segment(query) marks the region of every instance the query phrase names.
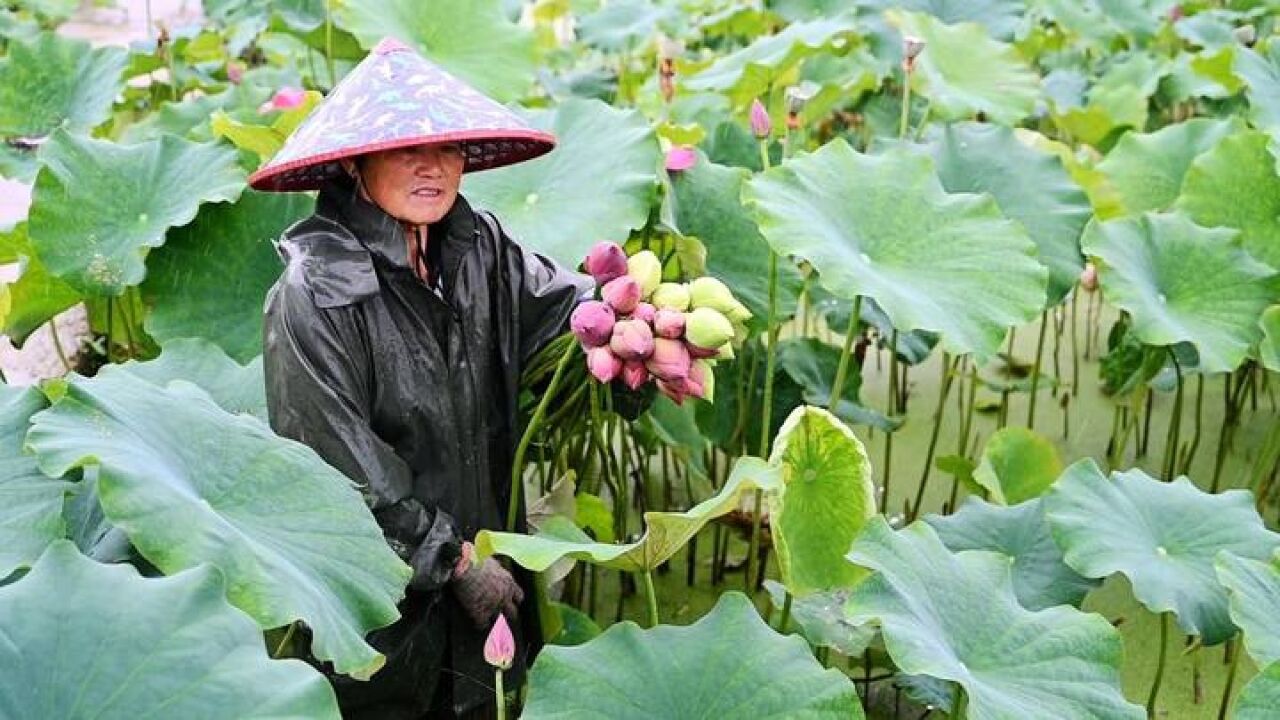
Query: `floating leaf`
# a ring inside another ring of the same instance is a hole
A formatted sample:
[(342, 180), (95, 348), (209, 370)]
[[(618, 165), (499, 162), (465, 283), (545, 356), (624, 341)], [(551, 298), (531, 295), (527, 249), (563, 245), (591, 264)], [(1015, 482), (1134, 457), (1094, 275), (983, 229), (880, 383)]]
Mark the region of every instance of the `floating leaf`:
[(265, 422), (267, 418), (267, 405), (262, 360), (259, 355), (243, 366), (231, 358), (219, 347), (206, 340), (198, 338), (186, 338), (165, 342), (158, 358), (142, 362), (131, 360), (120, 365), (122, 369), (163, 389), (173, 380), (185, 380), (197, 385), (207, 393), (214, 402), (229, 413), (247, 413)]
[(1005, 505), (1015, 505), (1040, 496), (1049, 488), (1062, 472), (1062, 462), (1054, 444), (1045, 437), (1026, 428), (1013, 426), (1003, 428), (993, 433), (986, 443), (979, 465), (974, 474), (975, 481), (990, 492), (992, 500)]
[(980, 113), (996, 123), (1013, 125), (1032, 114), (1040, 93), (1039, 78), (1012, 46), (990, 38), (983, 26), (974, 23), (946, 24), (929, 14), (891, 10), (884, 15), (902, 34), (917, 37), (926, 42), (926, 49), (916, 61), (916, 69), (912, 76), (913, 87), (930, 100), (933, 115), (950, 120), (970, 119)]
[[(838, 297), (870, 296), (882, 307), (897, 328), (906, 331), (920, 329), (941, 332), (944, 348), (955, 353), (995, 354), (1009, 326), (1028, 322), (1044, 307), (1047, 270), (1034, 259), (1035, 248), (1020, 225), (1003, 217), (991, 197), (945, 193), (928, 158), (897, 147), (874, 157), (856, 152), (840, 138), (813, 153), (799, 155), (745, 184), (742, 198), (756, 212), (762, 233), (780, 255), (796, 255), (817, 267), (822, 284)], [(1000, 283), (987, 282), (992, 275), (1002, 278)]]
[(739, 592), (722, 594), (714, 609), (691, 626), (664, 626), (643, 630), (630, 621), (613, 625), (597, 638), (578, 647), (545, 647), (531, 670), (529, 700), (522, 717), (531, 720), (556, 717), (609, 718), (616, 720), (689, 717), (719, 718), (724, 717), (850, 718), (858, 720), (864, 717), (854, 684), (841, 671), (820, 666), (800, 637), (778, 635), (763, 622), (751, 602)]
[(235, 150), (221, 145), (199, 144), (169, 136), (127, 147), (106, 141), (72, 136), (59, 129), (39, 153), (44, 165), (35, 182), (29, 225), (30, 240), (48, 271), (84, 294), (120, 296), (127, 287), (140, 283), (146, 274), (144, 259), (147, 249), (162, 245), (167, 228), (191, 222), (201, 203), (234, 200), (244, 188), (244, 173), (237, 167)]
[(851, 621), (879, 623), (887, 650), (900, 671), (960, 683), (968, 698), (966, 716), (972, 720), (1043, 717), (1068, 718), (1144, 718), (1143, 709), (1127, 702), (1120, 689), (1118, 668), (1123, 648), (1119, 634), (1104, 618), (1063, 605), (1033, 612), (1018, 605), (1011, 582), (1009, 562), (999, 554), (975, 551), (951, 554), (928, 524), (918, 522), (894, 532), (882, 517), (873, 518), (848, 555), (852, 561), (877, 572), (855, 588), (846, 609)]
[(1083, 240), (1084, 251), (1097, 260), (1099, 281), (1108, 302), (1132, 315), (1132, 331), (1147, 345), (1166, 346), (1185, 341), (1195, 345), (1203, 371), (1210, 373), (1232, 371), (1245, 359), (1250, 347), (1262, 337), (1258, 319), (1264, 309), (1280, 298), (1275, 271), (1254, 259), (1242, 249), (1233, 229), (1200, 227), (1180, 213), (1163, 214), (1147, 213), (1140, 216), (1089, 224)]
[(7, 233), (0, 233), (0, 263), (17, 263), (19, 276), (16, 281), (7, 285), (0, 283), (0, 288), (8, 296), (8, 307), (0, 306), (0, 334), (8, 335), (15, 343), (23, 343), (29, 334), (60, 313), (80, 301), (80, 295), (64, 282), (49, 275), (36, 256), (27, 233), (27, 223), (20, 223)]
[(312, 651), (318, 659), (333, 661), (337, 671), (365, 678), (380, 667), (384, 659), (362, 639), (365, 633), (397, 619), (396, 604), (411, 573), (390, 549), (374, 519), (351, 483), (304, 445), (275, 436), (265, 423), (248, 415), (229, 415), (196, 386), (180, 380), (158, 388), (127, 370), (109, 366), (92, 379), (73, 379), (59, 403), (33, 417), (27, 440), (46, 474), (59, 475), (84, 464), (100, 466), (99, 491), (105, 516), (127, 534), (140, 553), (160, 570), (172, 574), (208, 561), (228, 578), (228, 599), (268, 629), (302, 619), (314, 632)]
[(659, 145), (647, 121), (637, 112), (612, 108), (597, 100), (568, 99), (553, 110), (535, 111), (529, 119), (535, 128), (552, 132), (558, 139), (557, 148), (545, 156), (513, 166), (466, 176), (463, 193), (477, 205), (494, 212), (513, 237), (571, 267), (577, 267), (593, 244), (603, 239), (623, 242), (632, 229), (642, 227), (647, 219), (662, 159)]
[(88, 718), (119, 720), (147, 717), (178, 717), (204, 720), (283, 717), (340, 718), (335, 696), (324, 676), (300, 660), (270, 660), (265, 650), (260, 629), (248, 617), (225, 602), (222, 576), (207, 565), (167, 578), (144, 578), (130, 565), (105, 565), (83, 557), (71, 542), (63, 540), (51, 545), (22, 580), (0, 589), (0, 614), (22, 622), (5, 624), (5, 642), (0, 644), (0, 662), (6, 669), (0, 677), (0, 715), (5, 717)]
[(1280, 707), (1280, 661), (1266, 667), (1246, 685), (1241, 690), (1235, 701), (1233, 720), (1274, 720), (1276, 707)]
[(234, 359), (243, 363), (262, 353), (262, 310), (266, 293), (281, 273), (282, 264), (272, 244), (285, 228), (311, 213), (314, 200), (301, 193), (278, 194), (246, 191), (235, 204), (204, 205), (192, 224), (171, 231), (163, 247), (153, 252), (148, 260), (148, 276), (141, 288), (143, 299), (150, 307), (144, 323), (146, 331), (159, 342), (182, 337), (203, 337), (219, 345)]
[(1081, 576), (1064, 563), (1062, 552), (1053, 539), (1043, 513), (1042, 499), (1038, 498), (1012, 506), (995, 505), (970, 496), (957, 512), (949, 516), (927, 515), (924, 519), (934, 528), (942, 542), (952, 551), (983, 550), (998, 552), (1010, 558), (1013, 588), (1019, 604), (1031, 611), (1066, 604), (1078, 607), (1088, 592), (1100, 583)]
[(1113, 473), (1109, 480), (1090, 458), (1071, 465), (1045, 497), (1046, 515), (1068, 565), (1086, 577), (1103, 578), (1119, 571), (1131, 582), (1135, 597), (1153, 613), (1173, 612), (1185, 632), (1201, 636), (1204, 645), (1212, 645), (1230, 638), (1236, 631), (1228, 615), (1227, 594), (1215, 575), (1214, 559), (1224, 549), (1245, 558), (1267, 559), (1280, 544), (1280, 535), (1266, 531), (1247, 491), (1233, 490), (1218, 494), (1205, 494), (1184, 477), (1162, 483), (1138, 469)]
[(53, 540), (63, 537), (65, 530), (62, 514), (63, 496), (74, 489), (74, 484), (48, 477), (39, 471), (35, 457), (24, 452), (23, 447), (31, 416), (48, 406), (44, 396), (37, 388), (21, 388), (0, 384), (0, 581), (18, 568), (30, 565)]
[[(801, 597), (793, 597), (790, 617), (799, 627), (807, 641), (817, 647), (828, 647), (848, 657), (859, 657), (873, 641), (878, 631), (872, 624), (854, 624), (845, 617), (844, 608), (852, 591), (848, 587), (829, 591), (814, 593)], [(786, 589), (779, 581), (765, 580), (764, 585), (775, 607), (782, 607), (786, 601)]]
[(1229, 593), (1229, 613), (1232, 621), (1243, 633), (1245, 647), (1259, 667), (1280, 662), (1280, 599), (1280, 556), (1274, 556), (1266, 561), (1245, 558), (1225, 550), (1219, 553), (1215, 561), (1216, 576)]
[(1280, 182), (1275, 167), (1275, 160), (1268, 152), (1269, 137), (1259, 131), (1245, 131), (1226, 137), (1212, 149), (1196, 158), (1187, 172), (1182, 193), (1175, 206), (1184, 211), (1200, 225), (1229, 227), (1240, 230), (1242, 246), (1257, 259), (1275, 268), (1280, 267)]

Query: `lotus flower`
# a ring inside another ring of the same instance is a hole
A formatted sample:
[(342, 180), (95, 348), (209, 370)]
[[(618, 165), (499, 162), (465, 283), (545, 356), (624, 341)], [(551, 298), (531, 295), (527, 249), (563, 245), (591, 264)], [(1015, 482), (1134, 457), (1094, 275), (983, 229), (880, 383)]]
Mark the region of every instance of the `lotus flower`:
[(625, 253), (621, 247), (612, 242), (602, 241), (593, 246), (584, 260), (584, 268), (595, 280), (598, 285), (602, 285), (614, 279), (623, 275), (627, 272), (627, 259)]
[(690, 371), (685, 382), (685, 388), (690, 395), (714, 403), (714, 395), (715, 377), (711, 363), (706, 360), (696, 360), (691, 364)]
[(675, 146), (668, 151), (666, 157), (666, 170), (674, 172), (684, 171), (693, 167), (696, 163), (697, 158), (695, 150), (691, 147), (687, 146)]
[(685, 320), (684, 313), (667, 309), (661, 309), (656, 312), (653, 322), (654, 331), (660, 338), (677, 339), (681, 338), (685, 331)]
[(301, 106), (305, 100), (307, 94), (303, 89), (291, 87), (285, 87), (280, 89), (267, 101), (258, 108), (260, 115), (275, 111), (289, 110)]
[(614, 326), (610, 346), (614, 354), (622, 360), (646, 360), (654, 351), (654, 339), (649, 324), (641, 320), (635, 319), (617, 321)]
[(734, 336), (734, 329), (731, 322), (721, 313), (711, 308), (701, 306), (686, 314), (685, 323), (685, 335), (690, 343), (700, 348), (717, 349), (731, 340)]
[(640, 284), (629, 275), (622, 275), (606, 283), (601, 289), (601, 295), (604, 301), (616, 312), (622, 314), (629, 314), (635, 309), (642, 296), (642, 290)]
[(604, 302), (590, 300), (577, 305), (570, 318), (570, 329), (582, 345), (587, 348), (592, 348), (605, 345), (610, 341), (615, 321), (615, 314), (612, 308)]
[(601, 383), (609, 383), (620, 375), (623, 367), (623, 361), (613, 354), (609, 346), (594, 347), (587, 351), (587, 364), (589, 371), (595, 379)]
[(652, 295), (651, 301), (656, 308), (667, 309), (683, 312), (689, 308), (690, 300), (689, 288), (681, 283), (661, 283)]
[(644, 362), (637, 360), (633, 360), (624, 362), (621, 374), (621, 378), (624, 384), (631, 390), (638, 390), (649, 378), (649, 372)]
[(632, 318), (642, 320), (651, 324), (653, 323), (656, 315), (656, 308), (652, 304), (645, 302), (638, 302), (632, 313)]
[(764, 140), (769, 138), (772, 133), (772, 121), (764, 105), (756, 98), (752, 103), (750, 111), (750, 126), (753, 134), (757, 139)]
[(688, 285), (690, 297), (690, 306), (694, 308), (707, 307), (727, 314), (740, 304), (733, 296), (728, 287), (723, 282), (713, 277), (705, 276), (692, 280)]
[(1083, 271), (1081, 272), (1079, 281), (1082, 287), (1087, 291), (1092, 292), (1096, 290), (1098, 286), (1098, 280), (1096, 267), (1091, 263), (1086, 263)]
[(656, 289), (661, 282), (662, 264), (656, 254), (648, 250), (644, 250), (628, 258), (627, 265), (627, 274), (640, 285), (642, 298), (648, 298)]
[(486, 662), (495, 667), (504, 670), (509, 669), (512, 664), (515, 652), (515, 645), (513, 636), (504, 615), (500, 612), (485, 642), (483, 651)]
[(654, 351), (645, 364), (648, 371), (656, 377), (669, 382), (682, 380), (689, 375), (691, 364), (691, 359), (685, 344), (679, 340), (659, 338), (654, 341)]

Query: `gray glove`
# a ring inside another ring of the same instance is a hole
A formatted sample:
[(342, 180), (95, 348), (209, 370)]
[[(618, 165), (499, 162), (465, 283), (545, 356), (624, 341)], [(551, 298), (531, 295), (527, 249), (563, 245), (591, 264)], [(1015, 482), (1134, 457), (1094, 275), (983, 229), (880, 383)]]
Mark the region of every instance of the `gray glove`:
[(510, 573), (495, 558), (491, 557), (454, 578), (450, 585), (456, 599), (478, 628), (484, 629), (490, 626), (499, 610), (505, 613), (509, 620), (515, 620), (518, 605), (523, 599), (523, 592)]

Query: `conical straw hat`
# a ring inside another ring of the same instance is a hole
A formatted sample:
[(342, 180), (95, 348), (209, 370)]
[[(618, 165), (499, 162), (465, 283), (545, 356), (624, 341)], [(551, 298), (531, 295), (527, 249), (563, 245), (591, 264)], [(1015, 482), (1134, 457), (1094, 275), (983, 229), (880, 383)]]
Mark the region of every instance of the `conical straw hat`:
[(555, 136), (532, 128), (508, 109), (431, 63), (403, 43), (387, 37), (343, 79), (291, 135), (278, 153), (248, 179), (254, 189), (269, 191), (298, 191), (318, 189), (327, 180), (342, 173), (337, 160), (376, 151), (423, 144), (459, 142), (466, 150), (465, 172), (482, 170), (520, 162), (543, 154), (554, 148)]

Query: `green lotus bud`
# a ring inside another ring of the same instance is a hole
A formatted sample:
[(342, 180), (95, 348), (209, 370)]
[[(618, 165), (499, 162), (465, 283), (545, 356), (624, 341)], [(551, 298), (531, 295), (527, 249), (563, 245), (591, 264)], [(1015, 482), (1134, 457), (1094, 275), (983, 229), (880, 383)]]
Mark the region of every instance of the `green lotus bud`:
[(728, 287), (722, 282), (714, 277), (704, 276), (691, 281), (688, 285), (690, 296), (690, 305), (694, 308), (709, 308), (724, 313), (730, 313), (740, 304), (733, 296)]
[(700, 348), (711, 349), (717, 349), (729, 342), (734, 336), (734, 329), (731, 322), (720, 312), (709, 307), (699, 307), (686, 314), (686, 338), (692, 344)]
[(734, 299), (733, 307), (724, 312), (731, 321), (736, 324), (744, 324), (753, 316), (748, 308), (740, 302)]
[(653, 292), (657, 289), (661, 281), (662, 271), (662, 264), (656, 254), (648, 250), (644, 250), (628, 258), (627, 265), (627, 274), (633, 278), (639, 285), (644, 299), (648, 299)]
[(683, 312), (689, 309), (690, 299), (690, 294), (687, 286), (681, 283), (669, 283), (661, 283), (652, 295), (651, 302), (657, 309), (665, 309)]

